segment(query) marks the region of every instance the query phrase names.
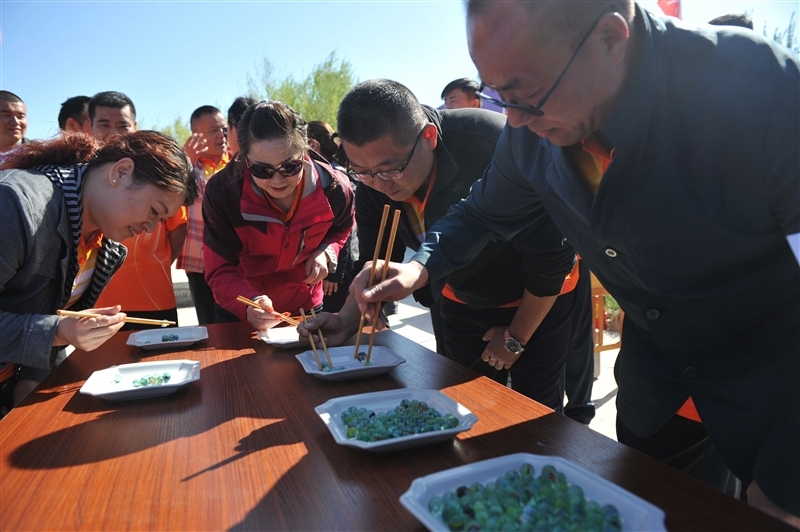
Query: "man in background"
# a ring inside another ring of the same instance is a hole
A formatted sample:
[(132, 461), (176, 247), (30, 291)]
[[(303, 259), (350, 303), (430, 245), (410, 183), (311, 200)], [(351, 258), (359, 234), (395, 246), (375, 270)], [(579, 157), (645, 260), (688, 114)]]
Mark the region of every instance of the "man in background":
[(476, 94), (481, 88), (480, 83), (474, 80), (467, 78), (460, 78), (447, 84), (442, 92), (441, 97), (444, 102), (444, 109), (473, 108), (477, 108), (481, 107), (481, 100)]
[(96, 93), (89, 101), (88, 110), (91, 132), (99, 142), (111, 135), (129, 133), (137, 130), (136, 109), (131, 99), (121, 92), (111, 91)]
[[(127, 258), (106, 287), (97, 302), (97, 306), (111, 306), (119, 304), (128, 315), (148, 319), (178, 321), (177, 306), (171, 274), (171, 266), (181, 249), (186, 235), (186, 208), (182, 206), (170, 219), (157, 222), (150, 232), (142, 232), (122, 241), (128, 250)], [(135, 106), (129, 97), (122, 93), (111, 91), (98, 93), (90, 99), (88, 106), (92, 132), (100, 143), (112, 135), (131, 133), (137, 130)], [(121, 330), (143, 329), (151, 327), (128, 323)]]
[(0, 90), (0, 163), (2, 163), (9, 154), (20, 146), (29, 141), (24, 136), (27, 130), (27, 110), (25, 104), (20, 97), (13, 93), (5, 90)]
[(195, 109), (190, 118), (191, 135), (183, 146), (193, 165), (197, 184), (198, 194), (193, 204), (188, 207), (188, 218), (186, 239), (175, 267), (185, 270), (199, 325), (215, 324), (214, 301), (213, 294), (204, 277), (202, 204), (207, 181), (226, 166), (230, 159), (227, 142), (228, 125), (220, 110), (212, 105), (205, 105)]
[(58, 119), (59, 129), (64, 133), (82, 132), (88, 134), (92, 134), (91, 127), (91, 120), (89, 119), (88, 106), (91, 98), (87, 96), (82, 95), (69, 98), (61, 104), (61, 108), (59, 112)]

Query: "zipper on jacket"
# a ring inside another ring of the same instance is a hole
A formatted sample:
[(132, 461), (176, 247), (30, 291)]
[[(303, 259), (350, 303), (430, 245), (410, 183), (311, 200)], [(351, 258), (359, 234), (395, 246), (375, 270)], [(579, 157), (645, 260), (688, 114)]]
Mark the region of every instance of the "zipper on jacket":
[(292, 262), (292, 266), (296, 264), (301, 254), (305, 247), (305, 237), (307, 229), (304, 229), (301, 231), (299, 245), (296, 256), (295, 257)]

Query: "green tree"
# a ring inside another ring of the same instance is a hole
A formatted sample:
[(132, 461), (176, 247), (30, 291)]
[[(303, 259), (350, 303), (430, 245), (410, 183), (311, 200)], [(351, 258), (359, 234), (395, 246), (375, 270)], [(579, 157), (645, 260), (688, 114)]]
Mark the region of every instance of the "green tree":
[[(795, 17), (795, 13), (793, 11), (788, 27), (782, 31), (777, 27), (775, 28), (772, 39), (778, 43), (796, 52), (800, 52), (800, 42), (799, 44), (796, 28), (797, 21)], [(767, 24), (765, 21), (763, 31), (763, 35), (768, 36), (767, 28)]]
[(303, 80), (298, 80), (291, 76), (281, 79), (276, 78), (272, 64), (266, 56), (255, 77), (247, 75), (248, 93), (257, 100), (277, 100), (287, 103), (307, 120), (321, 120), (327, 122), (336, 130), (336, 117), (339, 104), (348, 91), (358, 82), (354, 75), (352, 64), (346, 60), (338, 58), (334, 50), (323, 62), (314, 66), (311, 72)]
[(185, 122), (180, 115), (171, 123), (173, 124), (163, 127), (154, 124), (151, 129), (160, 132), (169, 136), (176, 140), (182, 146), (191, 135), (191, 131), (188, 122)]

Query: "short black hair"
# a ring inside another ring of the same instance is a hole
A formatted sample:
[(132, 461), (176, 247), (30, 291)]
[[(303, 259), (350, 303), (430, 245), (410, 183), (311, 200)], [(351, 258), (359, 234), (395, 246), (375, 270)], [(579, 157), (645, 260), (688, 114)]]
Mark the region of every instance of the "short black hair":
[(745, 14), (727, 14), (715, 18), (708, 22), (710, 25), (727, 26), (737, 26), (753, 30), (753, 23), (749, 16)]
[(95, 115), (96, 107), (105, 107), (121, 109), (127, 106), (131, 108), (131, 113), (134, 119), (136, 118), (136, 109), (131, 99), (123, 93), (114, 91), (106, 91), (95, 94), (90, 100), (88, 108), (89, 118), (93, 122)]
[(421, 105), (414, 94), (405, 86), (395, 81), (384, 79), (372, 79), (358, 84), (345, 96), (340, 105), (337, 116), (338, 133), (340, 138), (359, 147), (388, 135), (392, 137), (393, 142), (399, 146), (412, 143), (428, 121)]
[(194, 110), (190, 117), (190, 127), (194, 132), (194, 127), (197, 121), (202, 117), (206, 115), (222, 113), (218, 108), (210, 105), (203, 105)]
[(228, 114), (227, 118), (229, 127), (234, 127), (238, 128), (238, 124), (247, 110), (258, 103), (255, 99), (247, 96), (241, 96), (236, 98), (228, 110)]
[(477, 99), (478, 97), (475, 93), (481, 91), (481, 85), (478, 81), (468, 78), (459, 78), (448, 83), (443, 90), (441, 94), (441, 99), (444, 100), (447, 94), (453, 90), (458, 89), (462, 90), (465, 93), (472, 99)]
[(61, 130), (65, 130), (67, 121), (70, 117), (82, 125), (83, 121), (83, 115), (87, 112), (89, 103), (91, 98), (87, 96), (82, 95), (69, 98), (61, 104), (61, 108), (58, 115), (58, 125)]
[(13, 93), (9, 91), (4, 90), (0, 90), (0, 100), (5, 101), (9, 103), (25, 103), (20, 97)]

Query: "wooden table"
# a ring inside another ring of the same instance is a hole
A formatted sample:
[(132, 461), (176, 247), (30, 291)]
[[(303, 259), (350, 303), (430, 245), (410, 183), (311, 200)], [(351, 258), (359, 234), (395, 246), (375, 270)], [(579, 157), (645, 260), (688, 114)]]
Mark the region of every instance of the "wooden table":
[[(39, 389), (0, 423), (0, 530), (258, 530), (409, 530), (423, 527), (397, 500), (415, 478), (482, 459), (520, 452), (561, 455), (655, 504), (666, 512), (669, 530), (770, 530), (786, 528), (779, 522), (658, 463), (389, 331), (376, 335), (376, 342), (401, 354), (409, 361), (383, 376), (335, 383), (322, 381), (304, 373), (294, 356), (299, 350), (278, 349), (255, 339), (248, 324), (209, 325), (209, 339), (181, 351), (151, 352), (125, 346), (126, 334), (120, 334), (93, 353), (75, 352), (43, 382)], [(337, 445), (313, 408), (334, 397), (401, 388), (439, 389), (474, 412), (481, 420), (454, 441), (385, 454), (372, 453)], [(122, 363), (185, 358), (201, 361), (201, 379), (176, 394), (161, 398), (115, 403), (77, 393), (91, 372)]]

